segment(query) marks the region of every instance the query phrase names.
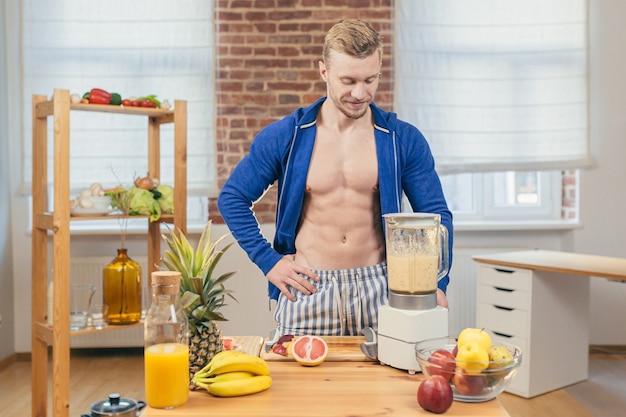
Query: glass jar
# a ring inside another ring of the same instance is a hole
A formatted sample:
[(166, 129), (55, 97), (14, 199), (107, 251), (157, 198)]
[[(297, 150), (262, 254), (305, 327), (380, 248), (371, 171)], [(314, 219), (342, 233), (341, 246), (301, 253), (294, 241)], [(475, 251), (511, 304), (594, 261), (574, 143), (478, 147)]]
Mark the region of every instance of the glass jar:
[(170, 409), (185, 404), (188, 398), (189, 390), (189, 368), (188, 321), (179, 299), (180, 273), (171, 271), (158, 271), (151, 274), (152, 290), (152, 303), (146, 314), (144, 326), (144, 332), (145, 350), (144, 354), (145, 368), (145, 392), (147, 404), (154, 408)]
[(109, 313), (108, 320), (108, 324), (118, 325), (131, 324), (139, 322), (142, 315), (142, 290), (141, 267), (137, 262), (128, 257), (126, 248), (117, 249), (118, 255), (103, 270), (103, 304), (108, 305)]

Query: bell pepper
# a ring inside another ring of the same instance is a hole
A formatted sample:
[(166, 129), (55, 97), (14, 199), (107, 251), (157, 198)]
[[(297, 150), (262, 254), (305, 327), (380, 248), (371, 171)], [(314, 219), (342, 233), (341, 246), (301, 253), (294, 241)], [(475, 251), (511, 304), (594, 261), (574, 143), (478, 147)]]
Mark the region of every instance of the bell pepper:
[(92, 104), (108, 104), (111, 102), (112, 96), (109, 92), (98, 88), (92, 88), (89, 94), (89, 102)]
[(112, 98), (111, 99), (109, 104), (114, 105), (121, 105), (122, 103), (122, 99), (120, 94), (116, 93), (111, 93)]

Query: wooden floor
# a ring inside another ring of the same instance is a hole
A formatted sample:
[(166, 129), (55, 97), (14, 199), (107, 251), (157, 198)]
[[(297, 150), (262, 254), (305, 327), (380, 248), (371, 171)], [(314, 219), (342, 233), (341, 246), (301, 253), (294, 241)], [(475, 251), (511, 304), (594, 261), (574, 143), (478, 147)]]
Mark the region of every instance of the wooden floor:
[(507, 393), (501, 394), (498, 398), (512, 417), (532, 417), (555, 416), (580, 417), (614, 417), (626, 415), (626, 349), (611, 349), (595, 347), (591, 349), (588, 380), (562, 389), (544, 394), (530, 399), (526, 399)]
[[(581, 417), (613, 417), (625, 415), (626, 405), (626, 350), (608, 351), (593, 349), (590, 356), (590, 366), (589, 379), (584, 382), (530, 399), (526, 399), (505, 393), (498, 398), (512, 417), (533, 417), (556, 416)], [(90, 403), (106, 398), (109, 393), (118, 392), (124, 397), (144, 399), (143, 384), (143, 351), (139, 349), (105, 349), (101, 350), (72, 350), (71, 383), (71, 398), (70, 417), (76, 417), (83, 413), (89, 413)], [(31, 397), (30, 386), (31, 376), (30, 361), (16, 361), (0, 370), (0, 417), (31, 417)]]

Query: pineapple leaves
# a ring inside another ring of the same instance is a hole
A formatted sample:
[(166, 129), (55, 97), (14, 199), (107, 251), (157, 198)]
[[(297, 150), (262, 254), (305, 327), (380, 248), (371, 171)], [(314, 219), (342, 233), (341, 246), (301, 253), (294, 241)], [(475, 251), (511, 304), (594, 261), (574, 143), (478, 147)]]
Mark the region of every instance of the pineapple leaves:
[(199, 295), (189, 291), (185, 291), (181, 296), (180, 300), (184, 310), (189, 314), (195, 307), (198, 303), (200, 299)]
[(200, 295), (201, 301), (202, 303), (206, 300), (202, 300), (203, 290), (203, 278), (194, 276), (189, 278), (191, 287), (191, 291), (196, 294)]
[(189, 319), (191, 332), (196, 333), (199, 327), (211, 327), (211, 321), (224, 321), (228, 320), (218, 310), (227, 305), (225, 301), (227, 297), (237, 302), (231, 291), (225, 288), (224, 282), (234, 275), (236, 271), (224, 273), (215, 278), (214, 273), (216, 267), (223, 255), (235, 242), (229, 243), (219, 250), (219, 246), (230, 234), (226, 234), (213, 241), (211, 239), (211, 220), (205, 226), (202, 232), (196, 249), (179, 228), (175, 231), (168, 228), (169, 233), (161, 236), (168, 246), (161, 260), (161, 269), (181, 272), (180, 292), (182, 305)]

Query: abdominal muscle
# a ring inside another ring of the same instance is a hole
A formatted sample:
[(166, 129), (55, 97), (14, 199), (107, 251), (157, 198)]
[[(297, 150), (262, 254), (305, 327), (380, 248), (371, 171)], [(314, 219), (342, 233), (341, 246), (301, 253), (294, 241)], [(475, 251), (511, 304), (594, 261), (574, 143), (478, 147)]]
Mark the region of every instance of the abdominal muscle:
[[(379, 193), (372, 192), (366, 199), (362, 196), (355, 198), (348, 197), (354, 193), (344, 192), (344, 196), (336, 196), (317, 199), (315, 204), (307, 204), (306, 200), (312, 200), (305, 198), (306, 216), (302, 217), (299, 231), (297, 235), (295, 244), (297, 249), (295, 261), (301, 265), (320, 270), (330, 270), (355, 268), (378, 264), (384, 260), (384, 243), (382, 237), (380, 210), (372, 211), (371, 206)], [(317, 210), (318, 205), (322, 205), (321, 210)]]
[(325, 141), (318, 136), (308, 173), (304, 201), (295, 243), (296, 247), (295, 261), (303, 266), (320, 270), (331, 270), (363, 267), (378, 264), (384, 260), (385, 254), (379, 191), (376, 152), (372, 133), (372, 138), (360, 139), (359, 146), (351, 145), (347, 148), (334, 141)]

